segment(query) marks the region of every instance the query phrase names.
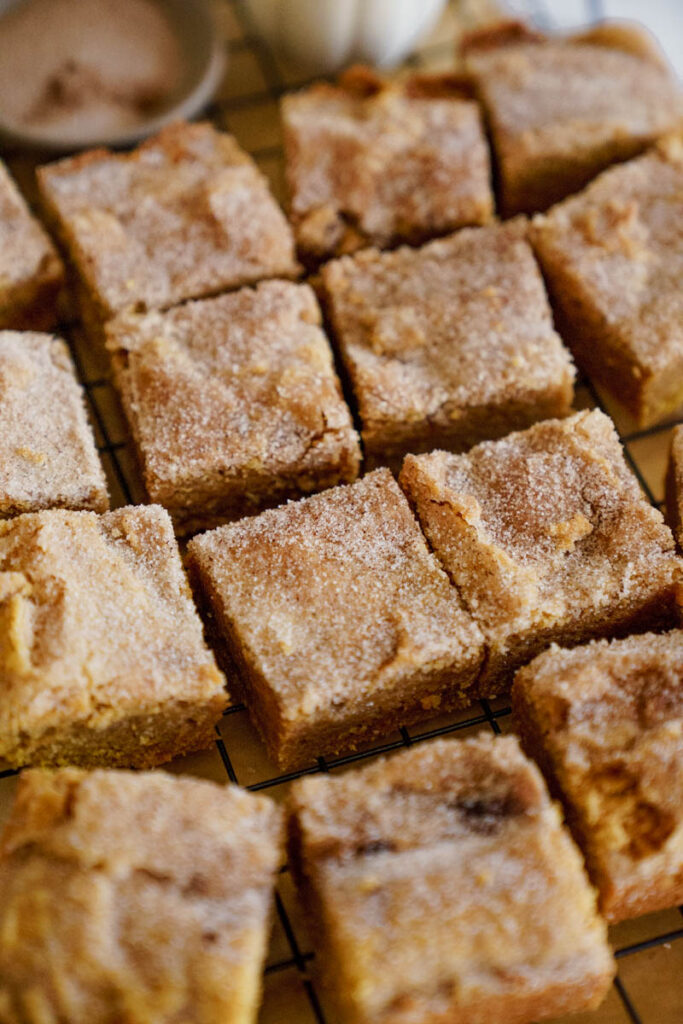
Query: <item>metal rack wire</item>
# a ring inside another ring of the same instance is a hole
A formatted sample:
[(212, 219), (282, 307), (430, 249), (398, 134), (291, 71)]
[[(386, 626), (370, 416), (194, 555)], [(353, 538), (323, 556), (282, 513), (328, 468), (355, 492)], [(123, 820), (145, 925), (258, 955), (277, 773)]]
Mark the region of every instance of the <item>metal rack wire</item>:
[[(217, 125), (233, 132), (270, 178), (275, 192), (282, 197), (282, 155), (276, 119), (277, 100), (289, 88), (306, 83), (280, 64), (255, 35), (239, 0), (217, 0), (217, 9), (230, 60), (226, 86), (206, 113)], [(580, 1018), (586, 1024), (675, 1024), (683, 1019), (683, 993), (665, 991), (667, 970), (673, 987), (677, 970), (683, 974), (683, 908), (614, 929), (612, 936), (621, 970), (606, 1008)], [(305, 770), (281, 775), (265, 761), (259, 743), (248, 743), (251, 730), (243, 704), (229, 708), (217, 732), (213, 771), (256, 792), (265, 790), (280, 796), (288, 783), (303, 774), (332, 771), (435, 737), (489, 728), (498, 734), (510, 729), (510, 708), (503, 702), (482, 701), (466, 711), (416, 729), (401, 728), (381, 744), (333, 759), (320, 759)], [(282, 872), (276, 900), (276, 937), (266, 969), (266, 996), (262, 1020), (268, 1024), (327, 1024), (327, 1016), (309, 969), (314, 956), (292, 900), (286, 897), (291, 887), (286, 866)], [(133, 454), (127, 442), (123, 417), (103, 359), (75, 330), (67, 331), (78, 375), (86, 390), (100, 453), (106, 470), (114, 507), (143, 500)], [(637, 432), (588, 381), (582, 379), (576, 392), (579, 406), (599, 406), (615, 419), (628, 459), (649, 500), (656, 506), (663, 505), (662, 466), (672, 422)], [(447, 66), (451, 60), (457, 23), (451, 9), (439, 33), (410, 59), (410, 65), (427, 68)], [(673, 966), (649, 965), (635, 972), (624, 969), (624, 965), (676, 948)], [(527, 10), (545, 28), (552, 22), (541, 0), (528, 0)], [(278, 998), (271, 998), (268, 980), (281, 976), (287, 981)], [(481, 7), (477, 0), (460, 0), (458, 16), (463, 17)], [(599, 0), (586, 0), (586, 20), (593, 20), (601, 14)], [(0, 772), (0, 798), (3, 787), (16, 772)], [(193, 772), (196, 763), (180, 763), (179, 770)]]

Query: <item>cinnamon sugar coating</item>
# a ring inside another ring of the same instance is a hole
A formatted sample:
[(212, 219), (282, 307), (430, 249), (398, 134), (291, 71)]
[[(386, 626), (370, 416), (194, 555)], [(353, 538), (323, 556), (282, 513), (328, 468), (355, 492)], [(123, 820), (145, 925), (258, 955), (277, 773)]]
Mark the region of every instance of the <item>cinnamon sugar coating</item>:
[(666, 500), (667, 518), (669, 522), (680, 547), (683, 548), (683, 425), (679, 425), (672, 431), (671, 445), (666, 480)]
[(487, 639), (487, 662), (479, 684), (481, 695), (497, 694), (506, 687), (514, 670), (554, 641), (571, 645), (596, 637), (676, 623), (676, 590), (683, 566), (674, 554), (674, 541), (659, 512), (647, 503), (627, 466), (613, 424), (601, 411), (581, 412), (565, 420), (547, 421), (500, 440), (482, 443), (463, 456), (440, 452), (406, 457), (400, 479), (430, 543)]
[(292, 233), (261, 172), (230, 135), (216, 131), (210, 124), (172, 124), (128, 154), (95, 150), (39, 168), (38, 178), (44, 203), (61, 237), (77, 275), (84, 320), (96, 325), (125, 310), (165, 309), (186, 299), (212, 294), (267, 277), (297, 275)]
[(362, 67), (346, 73), (337, 84), (321, 83), (283, 98), (282, 107), (287, 179), (290, 193), (290, 214), (302, 260), (310, 264), (372, 244), (381, 248), (401, 241), (417, 243), (467, 224), (483, 224), (493, 213), (489, 160), (479, 110), (453, 75), (415, 75), (393, 83)]
[(481, 37), (474, 36), (466, 49), (466, 66), (486, 111), (500, 176), (501, 203), (504, 216), (541, 210), (582, 188), (591, 178), (611, 164), (635, 156), (661, 136), (683, 124), (683, 93), (653, 40), (639, 25), (628, 23), (605, 23), (578, 35), (550, 39), (504, 23), (498, 31), (485, 30)]
[(149, 496), (167, 507), (180, 531), (210, 527), (310, 491), (354, 480), (361, 460), (358, 440), (334, 370), (331, 350), (320, 325), (320, 310), (309, 286), (273, 280), (229, 295), (186, 304), (170, 311), (118, 317), (107, 326), (107, 344), (112, 354), (115, 376), (137, 447)]
[(156, 505), (121, 509), (104, 514), (55, 510), (23, 515), (0, 523), (0, 661), (3, 694), (0, 704), (0, 755), (16, 767), (24, 764), (150, 767), (183, 753), (211, 745), (214, 725), (226, 704), (224, 681), (204, 643), (201, 624), (193, 605), (168, 514)]
[(281, 850), (282, 814), (272, 801), (246, 793), (239, 788), (162, 774), (62, 769), (56, 772), (32, 770), (22, 774), (13, 810), (3, 834), (0, 852), (0, 1017), (8, 1023), (67, 1020), (70, 1024), (114, 1024), (123, 1020), (159, 1024), (255, 1024), (273, 891)]
[(106, 483), (86, 413), (83, 392), (77, 381), (67, 347), (61, 340), (49, 335), (30, 332), (0, 331), (0, 518), (54, 506), (105, 512), (109, 505)]
[(648, 426), (675, 411), (683, 402), (683, 134), (662, 140), (650, 153), (605, 172), (582, 193), (554, 207), (546, 216), (534, 218), (531, 235), (550, 287), (562, 332), (583, 367), (624, 403), (640, 427)]
[(450, 1021), (472, 1024), (520, 1024), (598, 1005), (615, 973), (602, 922), (579, 855), (549, 799), (538, 769), (523, 756), (515, 739), (481, 736), (465, 741), (445, 740), (428, 743), (340, 776), (311, 776), (297, 781), (291, 791), (289, 832), (290, 860), (315, 931), (316, 956), (342, 1024), (417, 1024)]
[(63, 284), (64, 268), (55, 248), (46, 232), (32, 214), (4, 164), (0, 160), (0, 328), (47, 330), (53, 326), (57, 318), (57, 298)]
[(332, 325), (357, 397), (366, 454), (377, 461), (394, 460), (409, 451), (414, 453), (440, 447), (461, 452), (480, 440), (504, 435), (541, 419), (568, 414), (572, 402), (574, 373), (571, 358), (555, 332), (543, 282), (526, 237), (526, 222), (520, 220), (506, 224), (465, 230), (417, 249), (404, 248), (384, 254), (372, 249), (325, 264), (320, 275)]
[(585, 854), (590, 873), (600, 892), (601, 908), (608, 920), (615, 921), (672, 906), (683, 901), (683, 632), (677, 631), (662, 635), (647, 634), (616, 641), (599, 641), (568, 651), (553, 647), (517, 673), (513, 690), (513, 704), (526, 747), (541, 764), (566, 807), (568, 819)]
[(245, 700), (272, 756), (284, 770), (305, 764), (321, 754), (333, 754), (389, 732), (394, 727), (466, 704), (482, 657), (482, 637), (427, 546), (403, 496), (388, 470), (379, 470), (356, 482), (199, 536), (187, 545), (191, 577), (240, 673)]

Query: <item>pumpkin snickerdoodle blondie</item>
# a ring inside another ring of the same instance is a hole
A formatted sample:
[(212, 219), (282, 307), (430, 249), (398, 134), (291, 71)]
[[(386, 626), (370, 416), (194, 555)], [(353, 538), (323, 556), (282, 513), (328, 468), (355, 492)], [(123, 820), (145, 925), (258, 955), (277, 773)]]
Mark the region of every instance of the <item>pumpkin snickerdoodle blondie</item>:
[(566, 420), (550, 420), (496, 441), (484, 442), (462, 456), (438, 452), (406, 457), (400, 479), (431, 545), (486, 638), (487, 660), (478, 684), (479, 696), (495, 695), (508, 687), (513, 671), (554, 641), (570, 646), (597, 637), (676, 624), (678, 587), (683, 565), (674, 553), (674, 540), (659, 511), (648, 505), (628, 467), (611, 420), (599, 411), (579, 412)]
[(516, 23), (507, 23), (473, 34), (465, 48), (467, 70), (483, 105), (490, 132), (499, 176), (503, 216), (542, 210), (584, 187), (590, 179), (611, 164), (636, 156), (661, 136), (683, 125), (683, 92), (652, 38), (638, 24), (607, 22), (576, 35), (547, 37)]
[(406, 500), (387, 469), (372, 472), (354, 484), (342, 486), (196, 537), (188, 545), (190, 575), (201, 604), (209, 610), (218, 634), (239, 671), (245, 702), (274, 759), (284, 769), (302, 766), (322, 754), (334, 754), (386, 734), (390, 729), (465, 705), (482, 660), (482, 636), (426, 544)]
[(406, 248), (384, 253), (371, 249), (327, 263), (320, 273), (321, 288), (333, 330), (357, 399), (365, 450), (370, 462), (394, 464), (406, 453), (442, 448), (461, 452), (481, 440), (501, 436), (539, 420), (568, 414), (573, 397), (574, 363), (554, 329), (543, 281), (526, 236), (526, 222), (521, 218), (507, 224), (466, 229), (417, 249)]
[(294, 783), (289, 803), (289, 859), (315, 931), (316, 962), (342, 1024), (414, 1024), (425, 1021), (454, 1021), (470, 1024), (516, 1024), (595, 1007), (606, 993), (615, 970), (607, 944), (605, 924), (597, 914), (595, 894), (588, 883), (579, 853), (550, 801), (538, 769), (523, 756), (514, 737), (430, 742), (339, 776), (310, 776)]
[(467, 224), (480, 224), (490, 220), (493, 210), (489, 158), (478, 106), (454, 75), (412, 75), (400, 81), (385, 80), (367, 68), (354, 68), (342, 76), (337, 84), (321, 83), (284, 97), (282, 107), (287, 179), (290, 193), (290, 214), (302, 260), (308, 265), (370, 245), (382, 248), (402, 242), (419, 243)]
[(674, 428), (671, 439), (671, 445), (666, 477), (666, 501), (667, 517), (678, 543), (679, 547), (683, 548), (683, 423)]
[(526, 748), (545, 771), (553, 789), (562, 800), (578, 843), (583, 849), (593, 881), (600, 891), (601, 909), (610, 922), (673, 906), (683, 900), (683, 633), (677, 630), (661, 635), (647, 634), (609, 642), (603, 640), (570, 650), (553, 647), (518, 672), (513, 687), (513, 707)]
[(231, 136), (218, 131), (210, 125), (178, 122), (167, 127), (128, 154), (97, 149), (47, 165), (37, 171), (44, 207), (67, 252), (76, 282), (83, 321), (97, 334), (103, 323), (119, 312), (169, 308), (184, 300), (213, 294), (268, 277), (293, 277), (298, 273), (291, 230), (259, 169)]
[(211, 745), (215, 726), (227, 702), (223, 678), (203, 640), (202, 627), (192, 601), (168, 514), (158, 506), (127, 507), (103, 514), (55, 510), (22, 515), (0, 523), (0, 756), (16, 767), (28, 764), (97, 766), (150, 767), (187, 752)]
[(105, 479), (86, 414), (83, 391), (78, 383), (67, 347), (63, 341), (50, 335), (31, 332), (0, 331), (0, 519), (13, 515), (53, 507), (106, 511), (109, 503)]
[(666, 137), (649, 153), (605, 172), (580, 193), (533, 220), (530, 235), (547, 280), (560, 331), (582, 367), (623, 403), (641, 428), (653, 424), (679, 409), (683, 401), (683, 135)]
[(57, 321), (57, 303), (64, 277), (63, 264), (46, 232), (33, 216), (4, 164), (0, 160), (0, 329), (49, 330)]
[(223, 296), (188, 303), (168, 311), (118, 317), (106, 327), (107, 345), (111, 353), (115, 377), (138, 452), (148, 495), (168, 509), (179, 533), (208, 528), (298, 496), (356, 478), (360, 461), (359, 442), (334, 369), (331, 349), (321, 328), (321, 313), (310, 287), (283, 281), (270, 281)]
[(164, 774), (98, 770), (90, 773), (69, 768), (56, 771), (30, 770), (22, 774), (13, 809), (0, 841), (0, 1018), (6, 1022), (62, 1021), (71, 1024), (115, 1024), (124, 1020), (160, 1024), (256, 1024), (275, 878), (282, 852), (282, 814), (273, 802), (238, 788)]

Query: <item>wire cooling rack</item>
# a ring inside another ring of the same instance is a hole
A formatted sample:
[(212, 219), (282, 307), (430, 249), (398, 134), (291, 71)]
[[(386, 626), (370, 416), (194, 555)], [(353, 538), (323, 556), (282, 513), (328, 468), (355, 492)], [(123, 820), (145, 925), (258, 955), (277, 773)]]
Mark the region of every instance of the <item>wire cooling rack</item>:
[[(225, 782), (231, 780), (255, 791), (265, 791), (280, 802), (286, 795), (289, 782), (305, 773), (340, 771), (373, 757), (442, 735), (471, 735), (484, 728), (499, 733), (511, 730), (510, 710), (505, 701), (482, 701), (473, 707), (415, 728), (401, 728), (378, 744), (335, 759), (320, 759), (303, 771), (282, 775), (268, 759), (242, 705), (231, 707), (222, 718), (213, 750), (174, 761), (167, 770)], [(232, 132), (266, 173), (278, 198), (284, 199), (278, 100), (287, 89), (306, 84), (307, 78), (284, 64), (259, 41), (239, 0), (215, 0), (218, 22), (225, 41), (229, 65), (224, 82), (206, 115), (218, 126)], [(565, 1018), (578, 1024), (683, 1024), (683, 907), (651, 915), (611, 928), (611, 940), (619, 962), (619, 974), (605, 1003), (598, 1011)], [(313, 946), (286, 866), (278, 879), (275, 920), (265, 973), (265, 991), (259, 1024), (333, 1024), (316, 984)], [(113, 507), (145, 500), (117, 397), (108, 379), (108, 366), (101, 352), (89, 345), (76, 326), (63, 330), (70, 342), (77, 372), (85, 387), (99, 451), (107, 474)], [(624, 444), (626, 455), (650, 502), (663, 506), (665, 468), (673, 421), (639, 432), (627, 415), (584, 379), (577, 388), (576, 408), (600, 407), (612, 416)], [(461, 32), (496, 16), (497, 10), (489, 0), (462, 0), (450, 3), (437, 29), (407, 63), (413, 67), (434, 70), (452, 67), (454, 42)], [(20, 153), (4, 154), (30, 197), (33, 160)], [(551, 9), (541, 0), (523, 0), (514, 4), (545, 28), (552, 27)], [(14, 788), (16, 772), (0, 772), (0, 821), (7, 812)], [(600, 0), (566, 0), (588, 22), (602, 15)]]

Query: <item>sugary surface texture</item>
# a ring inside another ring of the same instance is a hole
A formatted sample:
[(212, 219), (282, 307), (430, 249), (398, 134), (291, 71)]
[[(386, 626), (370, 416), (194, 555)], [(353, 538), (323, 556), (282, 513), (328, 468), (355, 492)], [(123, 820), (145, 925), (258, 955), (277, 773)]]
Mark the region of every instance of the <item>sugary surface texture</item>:
[(406, 458), (400, 481), (417, 510), (423, 529), (465, 602), (486, 635), (492, 660), (527, 660), (554, 639), (573, 643), (607, 634), (618, 625), (640, 625), (641, 615), (663, 616), (662, 621), (673, 621), (675, 582), (680, 576), (680, 564), (673, 554), (674, 541), (659, 512), (646, 502), (626, 464), (613, 424), (602, 412), (581, 412), (565, 420), (547, 421), (501, 440), (482, 443), (463, 456), (439, 452)]
[(294, 783), (290, 807), (290, 858), (317, 929), (332, 988), (344, 1024), (404, 1024), (448, 1020), (477, 1024), (535, 1020), (598, 1003), (614, 973), (604, 925), (596, 913), (594, 894), (586, 880), (580, 858), (549, 799), (538, 770), (522, 754), (515, 739), (482, 736), (467, 741), (435, 741), (339, 777), (313, 776)]
[(378, 470), (362, 480), (207, 533), (191, 541), (188, 550), (223, 634), (242, 661), (249, 706), (269, 746), (282, 763), (290, 757), (289, 747), (301, 740), (309, 760), (315, 747), (353, 746), (353, 732), (370, 724), (386, 734), (397, 722), (403, 704), (423, 701), (422, 718), (439, 706), (443, 689), (464, 699), (481, 660), (481, 636), (428, 548), (405, 500), (388, 470)]
[(334, 328), (356, 392), (366, 443), (370, 450), (412, 451), (440, 446), (466, 448), (477, 441), (529, 425), (534, 420), (568, 413), (573, 396), (573, 365), (554, 328), (542, 279), (527, 240), (524, 221), (464, 230), (416, 250), (405, 248), (384, 254), (371, 249), (324, 265), (321, 277)]
[(30, 332), (0, 331), (0, 517), (56, 506), (104, 511), (109, 507), (106, 483), (86, 414), (83, 393), (77, 381), (66, 345), (56, 337)]
[(310, 287), (274, 280), (230, 295), (190, 303), (167, 312), (117, 318), (107, 327), (108, 346), (113, 355), (116, 379), (140, 454), (148, 493), (178, 517), (207, 514), (211, 510), (245, 514), (264, 504), (322, 486), (356, 478), (360, 457), (358, 440), (334, 370), (330, 347), (320, 327), (320, 312)]
[(196, 298), (267, 277), (294, 276), (297, 272), (291, 231), (262, 174), (232, 138), (207, 124), (175, 123), (128, 154), (96, 150), (43, 167), (38, 172), (39, 184), (50, 215), (54, 218), (86, 292), (103, 321), (121, 310), (166, 308), (188, 298)]
[(532, 237), (546, 274), (565, 314), (567, 340), (571, 347), (575, 335), (577, 357), (622, 399), (643, 426), (675, 410), (683, 401), (683, 173), (683, 136), (672, 136), (642, 157), (606, 171), (583, 192), (553, 208), (546, 216), (534, 218)]
[(512, 694), (521, 729), (533, 754), (536, 750), (563, 798), (601, 896), (602, 910), (612, 921), (678, 904), (683, 896), (683, 632), (677, 631), (662, 635), (648, 634), (611, 642), (601, 641), (568, 651), (553, 647), (518, 673)]
[(312, 262), (372, 244), (382, 247), (398, 241), (420, 242), (467, 224), (485, 223), (493, 212), (488, 153), (478, 108), (448, 76), (416, 76), (392, 85), (367, 71), (344, 76), (337, 85), (321, 83), (282, 99), (287, 178), (291, 200), (291, 216), (302, 258)]
[(4, 165), (0, 160), (0, 328), (48, 328), (55, 320), (56, 297), (63, 279), (63, 266), (49, 237), (31, 213)]
[[(193, 606), (168, 514), (158, 506), (123, 508), (100, 516), (90, 512), (49, 511), (25, 515), (0, 523), (0, 659), (3, 695), (0, 705), (0, 755), (19, 765), (42, 759), (41, 746), (47, 742), (59, 763), (59, 739), (76, 726), (82, 728), (95, 746), (99, 732), (139, 716), (163, 716), (167, 708), (180, 708), (189, 719), (201, 709), (217, 720), (226, 702), (222, 677), (204, 643), (201, 624)], [(123, 750), (123, 764), (145, 763), (147, 742), (153, 749), (154, 735), (140, 737)], [(105, 753), (104, 763), (120, 764), (122, 755), (115, 748)], [(86, 741), (84, 763), (90, 763)]]
[(503, 206), (505, 214), (542, 209), (585, 185), (588, 180), (611, 163), (637, 154), (661, 135), (683, 124), (683, 96), (675, 79), (638, 25), (606, 25), (582, 36), (551, 40), (507, 39), (502, 31), (501, 45), (471, 51), (467, 63), (487, 112), (501, 176)]
[(666, 482), (666, 499), (667, 517), (680, 547), (683, 547), (683, 424), (673, 429)]
[(124, 1020), (161, 1024), (252, 1024), (256, 1017), (274, 876), (280, 860), (281, 814), (271, 801), (228, 786), (161, 774), (64, 769), (58, 772), (30, 771), (22, 775), (13, 811), (3, 835), (0, 861), (0, 1017), (9, 1024), (56, 1020), (77, 1024), (115, 1024)]

